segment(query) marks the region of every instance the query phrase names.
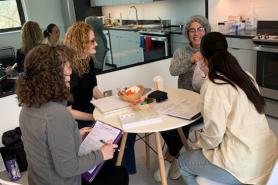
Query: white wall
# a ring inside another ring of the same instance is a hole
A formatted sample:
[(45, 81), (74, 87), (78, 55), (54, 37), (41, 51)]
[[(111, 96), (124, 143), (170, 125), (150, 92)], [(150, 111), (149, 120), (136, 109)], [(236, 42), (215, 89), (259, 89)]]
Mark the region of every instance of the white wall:
[[(151, 3), (137, 4), (133, 4), (137, 7), (138, 13), (138, 19), (142, 20), (151, 19), (158, 20), (158, 16), (164, 19), (170, 19), (172, 24), (183, 24), (187, 17), (197, 14), (205, 15), (205, 0), (176, 0), (174, 1), (162, 1)], [(108, 16), (110, 12), (112, 19), (120, 19), (120, 13), (122, 13), (122, 19), (135, 19), (135, 15), (134, 10), (131, 11), (130, 16), (128, 15), (131, 4), (129, 5), (111, 6), (103, 7), (103, 15)]]
[(169, 71), (170, 61), (172, 59), (166, 59), (159, 61), (150, 63), (134, 67), (121, 70), (104, 74), (100, 75), (97, 76), (98, 84), (99, 87), (102, 91), (111, 90), (115, 93), (117, 88), (120, 88), (128, 86), (137, 85), (143, 85), (146, 87), (152, 88), (153, 86), (153, 77), (157, 75), (158, 75), (162, 76), (164, 83), (164, 87), (177, 87), (177, 77), (174, 77), (170, 75)]
[(278, 1), (276, 0), (209, 0), (209, 20), (215, 30), (218, 22), (222, 22), (226, 20), (229, 15), (237, 15), (245, 17), (247, 15), (253, 4), (254, 9), (257, 16), (258, 20), (278, 20), (278, 12), (277, 14)]

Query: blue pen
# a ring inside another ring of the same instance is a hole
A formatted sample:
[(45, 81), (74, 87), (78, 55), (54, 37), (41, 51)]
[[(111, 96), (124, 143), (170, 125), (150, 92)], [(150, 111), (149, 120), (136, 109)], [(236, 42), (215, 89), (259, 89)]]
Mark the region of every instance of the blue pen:
[[(100, 141), (99, 139), (100, 142), (106, 145), (108, 144), (108, 143), (101, 139)], [(120, 152), (120, 149), (117, 148), (117, 151)]]

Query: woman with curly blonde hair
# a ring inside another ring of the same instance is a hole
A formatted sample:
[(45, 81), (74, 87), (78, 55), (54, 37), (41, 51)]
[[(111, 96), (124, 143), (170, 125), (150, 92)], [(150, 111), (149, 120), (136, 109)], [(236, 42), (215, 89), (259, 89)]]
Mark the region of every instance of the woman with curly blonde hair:
[(73, 73), (71, 79), (71, 84), (72, 102), (69, 103), (69, 108), (76, 119), (78, 123), (79, 128), (91, 126), (94, 120), (93, 115), (94, 106), (90, 102), (93, 97), (97, 99), (103, 97), (102, 92), (98, 89), (96, 75), (94, 66), (94, 62), (91, 58), (91, 55), (94, 55), (96, 52), (96, 48), (97, 44), (95, 40), (95, 36), (93, 30), (89, 25), (84, 22), (77, 22), (70, 27), (66, 33), (65, 37), (64, 44), (74, 50), (76, 54), (73, 59), (73, 65), (72, 63)]
[[(26, 57), (24, 69), (24, 73), (21, 73), (17, 82), (16, 92), (18, 97), (19, 103), (22, 107), (19, 120), (25, 150), (27, 155), (28, 167), (28, 181), (29, 185), (70, 185), (68, 184), (81, 185), (81, 174), (102, 162), (111, 159), (117, 145), (115, 144), (107, 144), (102, 146), (97, 150), (82, 156), (78, 155), (79, 148), (83, 137), (92, 129), (90, 128), (78, 130), (76, 121), (66, 107), (66, 101), (70, 93), (69, 88), (70, 76), (72, 72), (71, 67), (71, 62), (74, 52), (65, 46), (61, 46), (52, 47), (48, 45), (40, 45), (31, 50)], [(103, 172), (104, 166), (97, 175), (92, 183), (93, 185), (110, 184), (106, 182), (112, 179), (115, 184), (124, 185), (128, 184), (127, 175), (121, 167), (115, 167), (107, 172)]]

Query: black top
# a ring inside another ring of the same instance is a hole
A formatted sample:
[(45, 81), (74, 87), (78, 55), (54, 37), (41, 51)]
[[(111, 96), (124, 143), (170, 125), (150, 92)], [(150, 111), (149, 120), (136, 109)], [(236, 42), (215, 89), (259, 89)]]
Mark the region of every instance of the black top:
[(16, 68), (18, 72), (19, 73), (24, 71), (24, 64), (25, 54), (20, 50), (22, 49), (18, 49), (16, 54), (16, 58), (17, 68)]
[(83, 112), (92, 113), (94, 108), (94, 107), (90, 102), (93, 96), (93, 88), (98, 85), (97, 84), (96, 74), (95, 72), (94, 63), (92, 59), (91, 58), (89, 65), (89, 69), (88, 73), (83, 74), (80, 78), (76, 72), (72, 72), (70, 84), (71, 86), (71, 91), (73, 98), (73, 102), (69, 103), (71, 104), (73, 109), (78, 110)]

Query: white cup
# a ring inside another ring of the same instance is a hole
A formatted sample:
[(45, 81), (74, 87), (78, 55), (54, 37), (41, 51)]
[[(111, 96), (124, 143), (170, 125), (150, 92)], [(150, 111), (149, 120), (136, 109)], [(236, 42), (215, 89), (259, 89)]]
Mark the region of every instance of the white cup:
[(164, 87), (163, 86), (163, 78), (162, 77), (158, 75), (159, 76), (155, 76), (153, 79), (154, 84), (154, 88), (157, 90), (163, 91)]

